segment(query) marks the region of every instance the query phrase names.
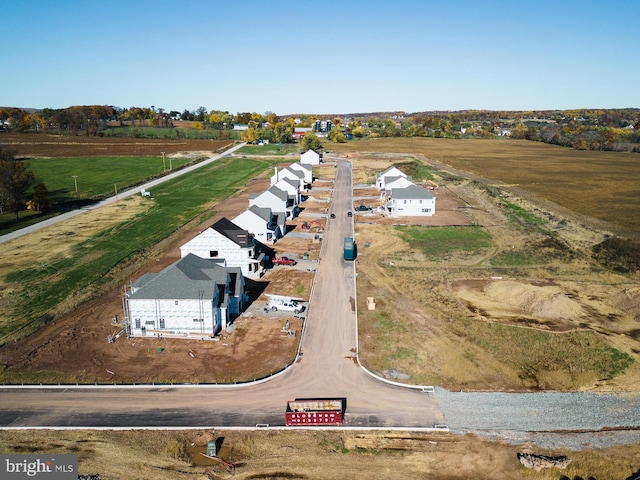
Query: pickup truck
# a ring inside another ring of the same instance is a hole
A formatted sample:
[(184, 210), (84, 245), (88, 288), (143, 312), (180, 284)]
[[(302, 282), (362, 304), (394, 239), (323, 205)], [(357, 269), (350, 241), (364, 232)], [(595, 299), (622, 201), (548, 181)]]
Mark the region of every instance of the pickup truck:
[(354, 210), (359, 211), (371, 211), (373, 210), (372, 207), (369, 207), (365, 205), (360, 205), (354, 208), (356, 209)]
[(293, 259), (286, 257), (277, 257), (272, 260), (273, 265), (285, 265), (292, 266), (296, 264), (297, 262)]

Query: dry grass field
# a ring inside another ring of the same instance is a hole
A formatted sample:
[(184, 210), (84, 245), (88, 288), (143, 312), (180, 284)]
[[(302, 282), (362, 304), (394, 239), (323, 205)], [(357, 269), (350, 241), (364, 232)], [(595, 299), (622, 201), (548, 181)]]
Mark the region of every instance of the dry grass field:
[(479, 176), (497, 183), (502, 188), (513, 191), (519, 195), (535, 196), (538, 203), (545, 201), (555, 204), (553, 208), (579, 215), (582, 221), (589, 220), (601, 228), (609, 229), (615, 233), (640, 239), (640, 217), (637, 213), (640, 209), (640, 155), (629, 153), (580, 151), (536, 142), (503, 140), (463, 140), (423, 138), (382, 138), (331, 145), (331, 151), (347, 154), (357, 152), (395, 153), (400, 154), (405, 153), (427, 159), (431, 163)]
[[(366, 366), (382, 375), (389, 371), (406, 375), (408, 383), (433, 384), (454, 390), (462, 389), (519, 391), (544, 389), (559, 390), (635, 390), (639, 389), (640, 331), (640, 286), (638, 274), (617, 274), (594, 261), (590, 249), (604, 238), (604, 233), (505, 191), (498, 201), (474, 182), (448, 179), (446, 172), (436, 171), (436, 181), (460, 200), (460, 209), (473, 223), (482, 227), (481, 240), (490, 237), (490, 244), (465, 250), (460, 245), (476, 242), (469, 231), (452, 228), (436, 232), (428, 229), (430, 218), (417, 233), (446, 235), (422, 246), (425, 241), (405, 241), (406, 227), (390, 231), (387, 226), (357, 219), (356, 234), (359, 244), (369, 246), (360, 250), (357, 262), (358, 297), (361, 359)], [(355, 178), (367, 179), (373, 166), (380, 171), (395, 163), (406, 162), (406, 155), (351, 153)], [(520, 218), (538, 219), (544, 228), (516, 221), (501, 201), (529, 213)], [(375, 297), (376, 311), (367, 310), (366, 297)], [(454, 244), (459, 246), (448, 251), (442, 248)], [(397, 224), (407, 224), (406, 219), (398, 219)]]
[[(543, 450), (527, 445), (516, 446), (466, 435), (400, 432), (314, 431), (291, 430), (242, 432), (227, 430), (157, 431), (108, 431), (72, 430), (60, 431), (27, 430), (23, 431), (0, 431), (0, 451), (12, 454), (29, 453), (77, 454), (79, 475), (99, 474), (101, 480), (132, 479), (159, 480), (275, 479), (336, 480), (353, 480), (365, 478), (403, 479), (414, 478), (427, 478), (431, 480), (476, 479), (509, 480), (547, 480), (589, 478), (600, 480), (624, 480), (637, 471), (640, 463), (640, 446), (630, 446), (579, 451), (561, 450)], [(550, 468), (539, 471), (525, 469), (516, 458), (519, 452), (547, 455), (566, 455), (571, 461), (566, 469)], [(206, 451), (207, 441), (224, 438), (220, 456), (234, 465), (230, 471), (219, 463), (205, 459), (200, 453)]]

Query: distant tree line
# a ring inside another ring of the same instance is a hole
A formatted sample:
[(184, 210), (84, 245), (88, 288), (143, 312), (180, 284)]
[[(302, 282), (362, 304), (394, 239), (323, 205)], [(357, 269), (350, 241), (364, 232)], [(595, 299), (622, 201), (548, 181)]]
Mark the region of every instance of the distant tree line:
[(329, 141), (346, 142), (346, 135), (357, 138), (394, 137), (478, 138), (504, 137), (537, 141), (584, 150), (640, 151), (640, 108), (525, 111), (503, 111), (477, 110), (420, 112), (408, 114), (404, 112), (359, 113), (341, 116), (311, 115), (279, 116), (274, 113), (239, 112), (235, 115), (221, 110), (208, 110), (202, 106), (194, 110), (168, 111), (154, 106), (125, 108), (93, 105), (31, 111), (14, 108), (0, 108), (0, 128), (11, 129), (20, 132), (56, 132), (73, 134), (100, 135), (107, 129), (125, 126), (172, 128), (177, 120), (192, 122), (189, 127), (199, 130), (218, 130), (220, 138), (230, 138), (226, 133), (237, 125), (244, 125), (241, 136), (243, 140), (252, 143), (262, 140), (281, 143), (292, 142), (295, 127), (314, 127), (317, 121), (330, 117), (333, 127), (327, 134)]

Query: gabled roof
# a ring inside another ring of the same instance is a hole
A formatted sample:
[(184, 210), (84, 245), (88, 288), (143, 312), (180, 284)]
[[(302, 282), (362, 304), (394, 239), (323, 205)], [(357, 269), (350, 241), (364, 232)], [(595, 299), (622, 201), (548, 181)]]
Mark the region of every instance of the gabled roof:
[(297, 177), (298, 178), (303, 179), (304, 177), (304, 173), (299, 170), (297, 170), (289, 166), (284, 169), (283, 170), (291, 173)]
[(253, 213), (260, 218), (266, 221), (266, 222), (270, 222), (272, 217), (272, 212), (270, 208), (262, 207), (260, 207), (255, 205), (250, 207), (247, 210)]
[(224, 217), (211, 226), (211, 228), (243, 248), (251, 247), (254, 245), (253, 236), (250, 232), (238, 226), (226, 218)]
[(305, 164), (298, 162), (296, 162), (287, 167), (295, 170), (299, 170), (303, 169), (312, 172), (313, 168), (310, 164)]
[(213, 298), (215, 291), (220, 285), (226, 286), (229, 269), (219, 264), (219, 261), (211, 259), (204, 259), (193, 254), (189, 254), (173, 264), (156, 274), (146, 274), (131, 285), (137, 290), (128, 298), (135, 299), (200, 299), (209, 300)]
[(308, 150), (302, 153), (302, 155), (304, 155), (308, 153), (308, 152), (312, 152), (317, 155), (318, 155), (319, 157), (320, 153), (312, 149), (308, 149)]
[(401, 199), (430, 199), (434, 198), (432, 194), (427, 190), (420, 187), (413, 184), (403, 188), (391, 188), (391, 195), (392, 199), (396, 200)]
[(388, 184), (389, 184), (399, 179), (406, 179), (406, 177), (398, 176), (385, 176), (385, 183)]
[(388, 175), (392, 173), (396, 173), (396, 176), (398, 176), (396, 172), (398, 172), (403, 175), (400, 176), (408, 177), (407, 176), (407, 175), (396, 167), (395, 166), (391, 166), (382, 172), (380, 172), (376, 174), (376, 178), (380, 178), (385, 177)]
[(288, 196), (286, 192), (274, 186), (272, 186), (266, 191), (276, 196), (283, 201), (286, 202), (288, 198)]
[(295, 189), (296, 189), (300, 187), (300, 183), (299, 182), (289, 178), (283, 178), (277, 181), (273, 186), (277, 187), (278, 189), (277, 185), (281, 182), (285, 182), (286, 183)]

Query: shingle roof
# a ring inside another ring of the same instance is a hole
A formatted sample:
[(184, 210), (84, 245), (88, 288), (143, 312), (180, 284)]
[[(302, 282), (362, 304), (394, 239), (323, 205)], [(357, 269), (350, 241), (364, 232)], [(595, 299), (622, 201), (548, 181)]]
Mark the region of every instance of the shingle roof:
[(238, 226), (225, 217), (223, 217), (211, 226), (212, 229), (234, 242), (241, 247), (249, 247), (253, 246), (253, 235), (246, 230)]
[(427, 190), (412, 184), (406, 187), (402, 188), (391, 188), (391, 195), (394, 200), (401, 199), (432, 199), (433, 195)]
[(189, 254), (173, 264), (156, 274), (146, 274), (131, 285), (137, 290), (129, 297), (133, 299), (213, 299), (216, 288), (227, 285), (227, 275), (229, 269), (221, 265), (215, 259), (204, 259), (193, 254)]
[(249, 206), (248, 210), (267, 222), (271, 222), (272, 213), (271, 209), (266, 207), (261, 207), (254, 205), (250, 207)]

